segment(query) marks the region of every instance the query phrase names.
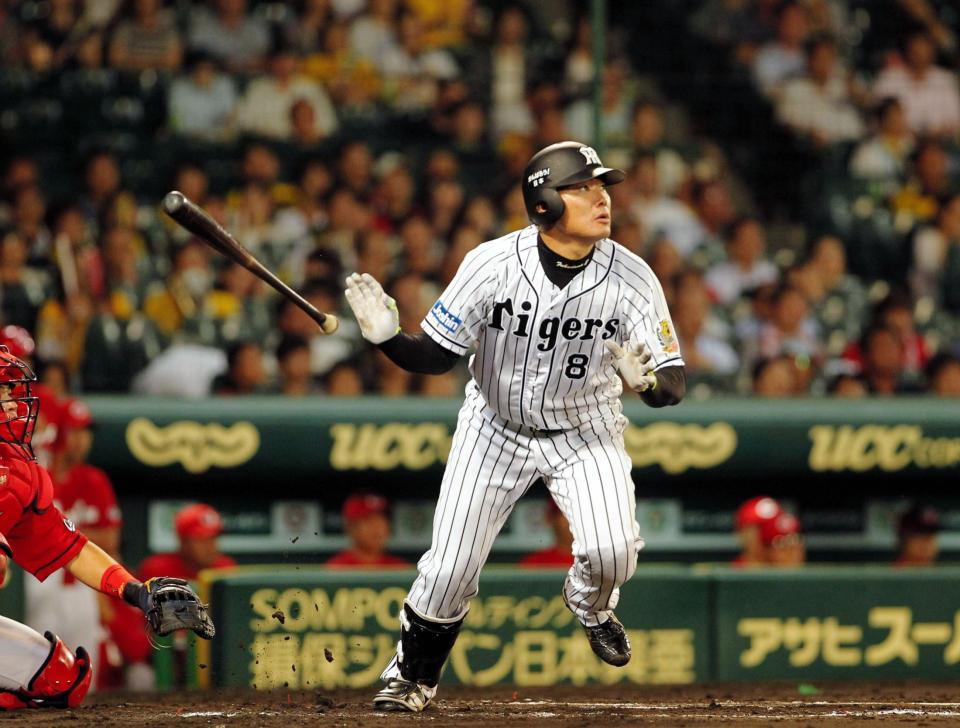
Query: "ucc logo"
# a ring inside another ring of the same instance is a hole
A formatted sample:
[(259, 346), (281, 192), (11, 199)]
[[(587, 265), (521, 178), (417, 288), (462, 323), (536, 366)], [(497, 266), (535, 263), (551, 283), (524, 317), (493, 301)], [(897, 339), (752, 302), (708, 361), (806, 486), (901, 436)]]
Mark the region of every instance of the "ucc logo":
[(161, 467), (179, 463), (190, 473), (202, 473), (214, 466), (224, 468), (236, 467), (250, 460), (260, 448), (260, 435), (256, 427), (250, 422), (240, 422), (227, 426), (217, 423), (201, 423), (193, 421), (179, 421), (166, 426), (158, 426), (146, 418), (136, 418), (128, 424), (125, 438), (130, 451), (140, 462), (153, 467)]

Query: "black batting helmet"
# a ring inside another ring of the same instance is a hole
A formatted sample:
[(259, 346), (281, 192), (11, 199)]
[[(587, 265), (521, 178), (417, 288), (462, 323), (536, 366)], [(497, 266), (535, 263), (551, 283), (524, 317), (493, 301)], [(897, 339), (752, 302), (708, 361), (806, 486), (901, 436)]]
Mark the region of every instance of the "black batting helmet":
[(624, 181), (626, 175), (622, 170), (604, 167), (597, 153), (592, 147), (573, 141), (564, 141), (546, 147), (533, 156), (525, 168), (522, 183), (523, 198), (528, 215), (533, 223), (544, 228), (549, 228), (562, 217), (565, 206), (557, 190), (593, 179), (599, 178), (608, 186)]

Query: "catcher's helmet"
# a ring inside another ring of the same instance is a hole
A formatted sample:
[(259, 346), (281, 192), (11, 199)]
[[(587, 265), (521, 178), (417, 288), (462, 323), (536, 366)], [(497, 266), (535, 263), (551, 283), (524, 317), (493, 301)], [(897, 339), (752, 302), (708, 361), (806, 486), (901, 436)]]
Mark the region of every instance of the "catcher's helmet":
[(8, 325), (0, 328), (0, 345), (6, 346), (9, 353), (20, 359), (29, 359), (33, 357), (35, 350), (35, 341), (27, 329), (17, 325)]
[(6, 345), (0, 345), (0, 442), (10, 444), (21, 458), (34, 459), (31, 442), (39, 410), (39, 398), (32, 393), (31, 386), (37, 382), (37, 377), (28, 365), (10, 352)]
[(604, 167), (593, 147), (572, 141), (564, 141), (546, 147), (533, 156), (524, 170), (522, 182), (523, 198), (528, 215), (533, 223), (543, 228), (549, 228), (562, 217), (565, 206), (557, 190), (593, 179), (599, 178), (607, 185), (617, 184), (625, 179), (625, 174), (622, 170)]

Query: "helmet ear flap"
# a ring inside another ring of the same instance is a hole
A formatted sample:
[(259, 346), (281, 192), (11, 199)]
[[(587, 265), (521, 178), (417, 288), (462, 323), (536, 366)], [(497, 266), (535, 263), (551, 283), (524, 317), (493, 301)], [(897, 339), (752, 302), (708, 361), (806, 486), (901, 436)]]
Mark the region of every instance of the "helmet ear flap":
[(528, 213), (534, 223), (541, 228), (550, 228), (563, 216), (565, 205), (558, 191), (549, 187), (544, 187), (537, 191), (539, 198), (533, 208)]

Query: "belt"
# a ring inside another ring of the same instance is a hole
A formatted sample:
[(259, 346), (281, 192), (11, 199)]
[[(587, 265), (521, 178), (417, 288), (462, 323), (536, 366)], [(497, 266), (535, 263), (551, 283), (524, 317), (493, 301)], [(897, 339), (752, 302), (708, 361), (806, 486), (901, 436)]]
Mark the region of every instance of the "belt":
[(546, 429), (515, 423), (495, 415), (496, 420), (506, 429), (524, 436), (536, 438), (550, 437), (561, 434), (566, 430), (560, 429)]

